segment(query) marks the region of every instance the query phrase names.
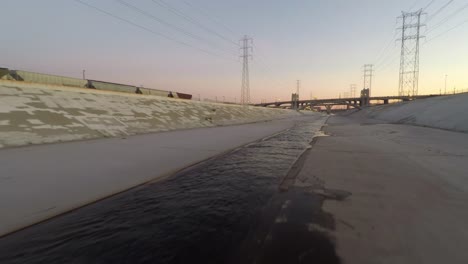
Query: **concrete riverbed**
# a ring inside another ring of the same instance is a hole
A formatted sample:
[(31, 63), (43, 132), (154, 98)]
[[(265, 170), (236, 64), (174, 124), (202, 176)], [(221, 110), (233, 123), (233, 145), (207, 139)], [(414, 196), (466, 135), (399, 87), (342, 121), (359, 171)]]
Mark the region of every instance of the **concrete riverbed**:
[[(468, 242), (468, 232), (466, 227), (468, 222), (468, 134), (416, 126), (383, 123), (379, 121), (362, 118), (356, 118), (336, 116), (329, 119), (324, 131), (330, 136), (319, 138), (305, 159), (303, 168), (296, 178), (295, 185), (308, 188), (326, 198), (322, 209), (334, 217), (334, 229), (327, 232), (336, 239), (337, 252), (344, 263), (461, 263), (467, 263), (468, 253), (465, 249)], [(348, 195), (346, 199), (336, 199), (336, 193)]]
[[(0, 263), (62, 263), (66, 262), (143, 263), (301, 263), (466, 263), (468, 253), (464, 249), (468, 241), (466, 225), (468, 219), (468, 134), (425, 127), (390, 123), (368, 118), (361, 113), (353, 115), (314, 116), (241, 126), (182, 131), (180, 133), (199, 131), (199, 144), (213, 142), (209, 150), (224, 138), (235, 146), (241, 143), (227, 131), (239, 129), (235, 134), (250, 135), (241, 142), (249, 142), (282, 131), (261, 141), (247, 145), (177, 173), (160, 181), (144, 185), (0, 239)], [(123, 167), (108, 171), (120, 175), (114, 182), (118, 183), (129, 176), (136, 177), (159, 166), (150, 154), (157, 146), (142, 146), (143, 160), (137, 159), (140, 165), (132, 167), (125, 160), (136, 156), (132, 151), (123, 160)], [(191, 150), (178, 149), (173, 152), (184, 150), (187, 157), (205, 148), (194, 144)], [(124, 142), (129, 139), (100, 140), (95, 142)], [(135, 144), (139, 137), (161, 137), (165, 134), (135, 136)], [(163, 144), (161, 150), (167, 155), (170, 148)], [(52, 148), (73, 143), (42, 146)], [(88, 185), (82, 185), (78, 190), (86, 189)]]
[(308, 120), (323, 119), (323, 115), (317, 115), (243, 125), (212, 128), (205, 128), (162, 133), (141, 135), (119, 138), (62, 143), (0, 150), (0, 214), (2, 218), (0, 224), (0, 236), (111, 195), (123, 191), (140, 184), (166, 176), (178, 170), (243, 145), (271, 135), (292, 127), (296, 122)]
[[(320, 130), (328, 117), (319, 115), (298, 119), (283, 120), (281, 124), (273, 123), (258, 124), (257, 128), (270, 136), (189, 168), (162, 180), (146, 184), (42, 223), (0, 239), (0, 263), (189, 263), (226, 263), (230, 261), (239, 263), (255, 261), (259, 263), (272, 263), (270, 254), (258, 255), (259, 251), (252, 251), (250, 245), (257, 245), (257, 237), (267, 245), (268, 241), (263, 232), (276, 218), (278, 205), (290, 197), (281, 195), (278, 191), (290, 169), (310, 146), (310, 142), (316, 137), (321, 135)], [(121, 182), (123, 177), (132, 178), (148, 172), (154, 173), (161, 164), (155, 155), (148, 155), (138, 171), (120, 168), (119, 179), (114, 179), (115, 175), (94, 175), (107, 178), (106, 183)], [(237, 140), (235, 135), (259, 136), (251, 124), (231, 135), (236, 127), (212, 135), (212, 148), (227, 136)], [(305, 233), (301, 242), (313, 242), (318, 246), (327, 241), (328, 258), (337, 261), (332, 243), (320, 233)], [(307, 198), (301, 206), (295, 202), (288, 210), (301, 214), (302, 209), (318, 211), (306, 218), (301, 217), (297, 221), (315, 222), (314, 215), (320, 215), (320, 199), (315, 200), (315, 206), (310, 207)], [(293, 244), (287, 258), (295, 259), (298, 251), (302, 254), (311, 247), (305, 243), (305, 247), (295, 249)], [(182, 157), (188, 157), (197, 151), (186, 148), (178, 151), (188, 152)], [(94, 189), (104, 186), (81, 186), (78, 192), (86, 193), (86, 187)], [(303, 257), (310, 259), (323, 253), (313, 252)], [(281, 132), (273, 135), (271, 127), (283, 128)], [(207, 141), (197, 140), (197, 145)], [(217, 131), (212, 129), (202, 134)], [(184, 162), (180, 155), (178, 162)], [(152, 151), (159, 150), (153, 146)], [(72, 185), (68, 188), (77, 188)]]

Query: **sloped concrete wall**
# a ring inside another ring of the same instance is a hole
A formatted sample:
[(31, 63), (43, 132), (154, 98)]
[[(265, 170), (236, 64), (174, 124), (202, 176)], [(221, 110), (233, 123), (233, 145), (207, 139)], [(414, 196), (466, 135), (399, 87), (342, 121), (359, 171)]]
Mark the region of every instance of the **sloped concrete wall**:
[(0, 148), (36, 144), (50, 143), (106, 137), (120, 137), (137, 134), (203, 127), (208, 127), (256, 122), (289, 117), (299, 115), (296, 111), (250, 107), (246, 107), (167, 98), (157, 96), (130, 94), (109, 91), (105, 91), (9, 81), (0, 81)]
[(353, 114), (355, 116), (363, 115), (372, 118), (396, 123), (416, 125), (443, 129), (461, 132), (468, 132), (468, 93), (454, 95), (437, 97), (417, 100), (414, 101), (375, 107), (371, 107)]

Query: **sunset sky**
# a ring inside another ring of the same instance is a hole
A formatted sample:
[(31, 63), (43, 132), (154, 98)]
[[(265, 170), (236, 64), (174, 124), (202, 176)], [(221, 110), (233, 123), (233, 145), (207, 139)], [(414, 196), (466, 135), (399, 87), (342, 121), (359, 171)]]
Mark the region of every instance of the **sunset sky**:
[[(427, 7), (427, 27), (422, 31), (427, 37), (421, 41), (419, 94), (437, 93), (444, 88), (445, 75), (448, 74), (448, 91), (468, 89), (468, 1), (464, 0), (319, 0), (274, 1), (270, 0), (128, 0), (122, 1), (137, 7), (153, 17), (147, 17), (115, 0), (81, 0), (113, 15), (108, 15), (73, 0), (3, 0), (0, 21), (2, 26), (0, 67), (4, 67), (80, 78), (85, 68), (87, 78), (188, 93), (205, 98), (232, 101), (239, 100), (242, 67), (237, 44), (244, 34), (254, 38), (253, 60), (250, 65), (251, 97), (254, 102), (290, 99), (291, 94), (295, 89), (297, 79), (301, 80), (301, 99), (336, 97), (346, 92), (353, 83), (362, 88), (362, 69), (364, 64), (377, 64), (373, 83), (373, 95), (393, 95), (398, 93), (399, 45), (395, 29), (399, 26), (396, 19), (402, 12)], [(122, 21), (114, 16), (122, 18), (129, 22)], [(163, 8), (165, 2), (170, 8)]]

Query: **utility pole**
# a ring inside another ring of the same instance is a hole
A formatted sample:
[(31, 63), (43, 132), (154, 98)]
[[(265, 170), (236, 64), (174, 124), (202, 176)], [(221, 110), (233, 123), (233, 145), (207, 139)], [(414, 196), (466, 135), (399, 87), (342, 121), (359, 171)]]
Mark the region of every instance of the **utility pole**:
[(242, 105), (246, 105), (250, 104), (250, 94), (249, 71), (249, 59), (253, 59), (252, 58), (251, 52), (253, 52), (253, 40), (246, 35), (245, 35), (243, 39), (240, 40), (242, 44), (240, 50), (241, 48), (242, 55), (240, 56), (243, 60), (242, 82), (241, 93), (241, 103)]
[(448, 75), (446, 73), (445, 78), (445, 88), (444, 93), (447, 94), (447, 79)]
[(364, 85), (363, 89), (368, 89), (369, 98), (371, 95), (372, 84), (373, 72), (373, 64), (365, 64), (364, 67), (364, 76), (363, 74), (364, 80)]
[(355, 98), (356, 96), (356, 86), (357, 88), (356, 84), (352, 84), (351, 83), (350, 88), (351, 97)]
[(422, 27), (426, 26), (421, 23), (421, 17), (423, 14), (423, 10), (421, 9), (415, 12), (402, 12), (402, 16), (397, 17), (402, 20), (401, 34), (401, 39), (397, 39), (401, 42), (401, 47), (399, 79), (399, 96), (418, 96), (419, 67), (419, 49), (420, 39), (424, 37), (420, 35)]
[(87, 79), (85, 77), (85, 70), (82, 70), (82, 76), (83, 80)]

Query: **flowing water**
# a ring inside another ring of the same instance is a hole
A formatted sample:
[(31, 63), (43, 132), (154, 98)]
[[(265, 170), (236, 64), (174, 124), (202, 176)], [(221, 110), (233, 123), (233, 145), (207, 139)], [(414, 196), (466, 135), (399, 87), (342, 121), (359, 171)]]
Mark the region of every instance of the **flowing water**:
[(210, 160), (180, 172), (164, 180), (144, 185), (37, 225), (4, 238), (0, 239), (0, 263), (225, 263), (239, 252), (241, 246), (250, 233), (259, 226), (262, 211), (278, 192), (278, 187), (298, 157), (309, 147), (312, 140), (325, 121), (321, 117), (314, 121), (297, 123), (293, 128), (273, 136), (237, 149), (227, 154)]

